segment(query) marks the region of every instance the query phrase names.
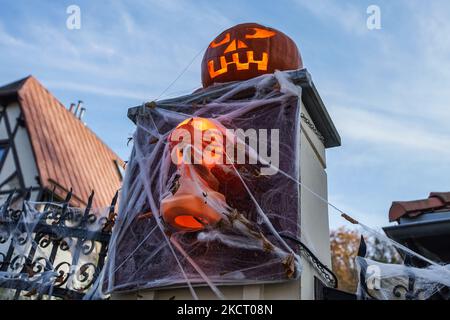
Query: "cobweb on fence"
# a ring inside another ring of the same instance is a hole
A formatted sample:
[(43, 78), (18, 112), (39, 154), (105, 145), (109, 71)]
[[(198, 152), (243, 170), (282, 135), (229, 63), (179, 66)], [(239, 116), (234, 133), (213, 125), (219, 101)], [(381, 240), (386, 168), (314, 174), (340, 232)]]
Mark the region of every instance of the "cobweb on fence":
[(93, 285), (96, 281), (103, 266), (112, 225), (112, 212), (110, 207), (95, 209), (91, 208), (85, 209), (69, 207), (67, 203), (34, 202), (24, 201), (22, 208), (16, 209), (9, 207), (12, 194), (0, 209), (0, 299), (81, 299), (92, 290), (97, 289)]
[[(394, 241), (382, 233), (366, 226), (358, 222), (360, 227), (362, 238), (358, 255), (355, 259), (357, 269), (358, 283), (357, 295), (359, 299), (394, 300), (422, 300), (438, 298), (439, 299), (449, 299), (450, 277), (450, 264), (438, 263), (429, 259)], [(364, 239), (371, 239), (369, 246)]]
[[(196, 99), (188, 96), (143, 107), (142, 112), (135, 117), (137, 129), (134, 135), (134, 147), (127, 169), (121, 195), (121, 204), (111, 243), (104, 279), (104, 291), (109, 292), (125, 291), (153, 288), (188, 286), (195, 298), (195, 285), (208, 285), (219, 298), (224, 298), (217, 285), (282, 282), (297, 279), (301, 272), (300, 257), (295, 243), (280, 236), (282, 232), (299, 238), (299, 186), (294, 182), (299, 179), (300, 117), (300, 87), (293, 84), (286, 74), (278, 72), (274, 75), (267, 75), (244, 82), (210, 88), (195, 94)], [(176, 129), (203, 131), (202, 126), (215, 129), (215, 151), (211, 153), (212, 163), (189, 161), (199, 155), (205, 155), (204, 146), (185, 140), (182, 149), (172, 144)], [(238, 149), (242, 151), (244, 162), (238, 162)], [(294, 181), (279, 173), (278, 169), (295, 178)], [(180, 217), (180, 207), (190, 215)], [(257, 137), (239, 134), (253, 131)], [(276, 146), (272, 143), (277, 137), (279, 142)], [(219, 143), (217, 136), (226, 137)], [(219, 155), (222, 161), (213, 162)], [(173, 158), (178, 152), (178, 162)], [(276, 153), (279, 159), (272, 158)]]

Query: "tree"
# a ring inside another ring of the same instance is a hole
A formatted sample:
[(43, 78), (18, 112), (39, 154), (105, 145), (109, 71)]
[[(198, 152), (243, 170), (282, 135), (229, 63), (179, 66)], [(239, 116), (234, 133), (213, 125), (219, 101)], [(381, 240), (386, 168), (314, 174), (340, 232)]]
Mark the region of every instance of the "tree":
[[(345, 291), (355, 293), (359, 282), (355, 260), (359, 249), (361, 234), (355, 229), (349, 229), (342, 226), (336, 230), (331, 231), (330, 236), (330, 241), (332, 260), (332, 268), (338, 279), (339, 283), (339, 289)], [(386, 263), (398, 263), (402, 260), (394, 247), (379, 239), (373, 235), (368, 236), (364, 236), (367, 247), (366, 257), (379, 262)]]
[(345, 291), (354, 293), (356, 290), (358, 282), (357, 281), (356, 267), (354, 258), (356, 257), (359, 247), (360, 239), (360, 235), (358, 231), (348, 229), (344, 227), (340, 227), (339, 229), (331, 231), (330, 237), (330, 241), (332, 261), (332, 268), (338, 279), (339, 285), (339, 289)]

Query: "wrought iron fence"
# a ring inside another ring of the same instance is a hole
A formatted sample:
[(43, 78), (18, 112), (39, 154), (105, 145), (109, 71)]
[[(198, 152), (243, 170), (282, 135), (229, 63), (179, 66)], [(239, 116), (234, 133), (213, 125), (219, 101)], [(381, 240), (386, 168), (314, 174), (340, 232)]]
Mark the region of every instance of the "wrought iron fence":
[[(450, 300), (450, 288), (446, 286), (433, 284), (432, 281), (420, 281), (420, 275), (415, 273), (413, 268), (415, 264), (412, 257), (406, 254), (403, 260), (403, 264), (397, 266), (403, 270), (395, 275), (388, 276), (376, 275), (368, 273), (369, 267), (368, 262), (363, 259), (360, 260), (359, 283), (360, 285), (358, 295), (360, 299), (367, 300), (393, 299), (408, 300)], [(367, 255), (367, 246), (363, 236), (361, 236), (360, 245), (357, 256), (363, 258)], [(376, 276), (380, 277), (380, 287), (371, 289), (367, 284), (368, 278)]]
[(5, 299), (81, 299), (92, 289), (93, 285), (98, 279), (105, 262), (110, 238), (116, 215), (115, 208), (117, 201), (118, 193), (114, 196), (109, 207), (100, 209), (92, 208), (94, 192), (90, 195), (85, 209), (74, 208), (69, 206), (72, 195), (70, 191), (62, 203), (43, 202), (43, 203), (30, 202), (30, 191), (25, 196), (22, 204), (19, 208), (12, 206), (13, 192), (8, 197), (6, 201), (0, 208), (0, 298)]

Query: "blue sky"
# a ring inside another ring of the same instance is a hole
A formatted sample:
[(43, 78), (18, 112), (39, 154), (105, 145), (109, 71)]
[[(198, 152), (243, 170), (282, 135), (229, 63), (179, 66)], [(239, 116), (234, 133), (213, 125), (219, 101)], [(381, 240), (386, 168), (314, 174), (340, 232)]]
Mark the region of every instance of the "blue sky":
[[(82, 98), (88, 109), (85, 122), (125, 160), (130, 152), (125, 143), (133, 131), (133, 126), (126, 116), (127, 108), (156, 98), (193, 59), (198, 56), (187, 71), (162, 98), (188, 93), (200, 86), (200, 61), (204, 48), (221, 31), (237, 23), (257, 22), (280, 29), (296, 41), (309, 71), (342, 137), (342, 147), (328, 150), (329, 200), (367, 224), (379, 227), (387, 224), (387, 214), (392, 200), (408, 200), (426, 197), (430, 191), (449, 191), (450, 127), (450, 1), (382, 1), (242, 1), (122, 0), (60, 1), (0, 0), (0, 85), (33, 74), (65, 104)], [(82, 30), (67, 30), (66, 25), (66, 7), (75, 3), (81, 8)], [(368, 30), (366, 26), (367, 8), (372, 3), (381, 8), (381, 30)], [(333, 228), (344, 222), (335, 215), (330, 214)]]

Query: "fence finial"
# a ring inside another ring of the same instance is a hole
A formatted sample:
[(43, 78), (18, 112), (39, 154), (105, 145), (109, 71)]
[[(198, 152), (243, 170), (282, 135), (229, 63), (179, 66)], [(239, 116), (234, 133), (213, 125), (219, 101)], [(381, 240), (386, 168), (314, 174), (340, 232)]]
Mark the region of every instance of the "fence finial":
[(111, 204), (111, 208), (114, 208), (117, 203), (119, 191), (117, 190), (112, 200)]

